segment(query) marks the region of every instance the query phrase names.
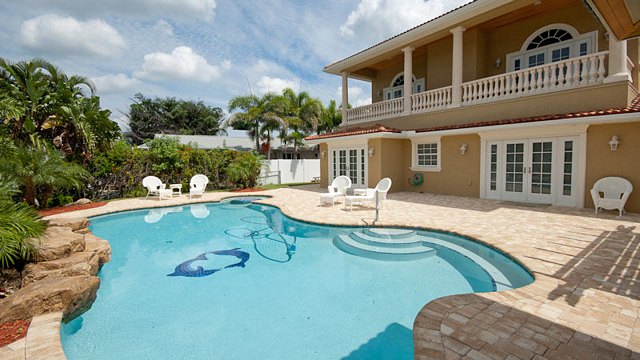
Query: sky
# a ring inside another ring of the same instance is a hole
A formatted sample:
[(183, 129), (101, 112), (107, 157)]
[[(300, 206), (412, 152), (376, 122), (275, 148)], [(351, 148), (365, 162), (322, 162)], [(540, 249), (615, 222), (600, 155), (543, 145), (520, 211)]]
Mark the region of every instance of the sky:
[[(90, 78), (95, 84), (103, 107), (111, 110), (113, 119), (126, 126), (126, 116), (134, 94), (139, 92), (148, 97), (170, 97), (198, 101), (227, 110), (227, 103), (233, 96), (279, 92), (286, 86), (298, 91), (306, 91), (326, 104), (332, 99), (341, 100), (341, 78), (322, 72), (325, 65), (337, 61), (470, 1), (467, 0), (192, 0), (0, 0), (0, 57), (16, 62), (40, 57), (58, 66), (68, 75), (78, 74)], [(349, 79), (349, 100), (354, 107), (371, 103), (370, 83)]]

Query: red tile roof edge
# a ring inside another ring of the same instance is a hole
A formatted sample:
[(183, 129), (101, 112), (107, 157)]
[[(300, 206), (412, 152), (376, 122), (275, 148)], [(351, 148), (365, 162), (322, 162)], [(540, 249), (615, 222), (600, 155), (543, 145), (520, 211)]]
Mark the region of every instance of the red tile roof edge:
[(368, 127), (358, 127), (349, 129), (339, 130), (334, 132), (314, 135), (309, 136), (304, 139), (306, 140), (316, 140), (329, 138), (350, 136), (367, 134), (376, 133), (401, 133), (402, 131), (397, 129), (386, 127), (380, 124), (376, 124)]
[(595, 116), (601, 116), (628, 113), (635, 113), (640, 112), (640, 95), (637, 95), (631, 103), (630, 105), (624, 108), (614, 108), (571, 113), (545, 115), (533, 117), (525, 117), (521, 118), (497, 120), (464, 124), (456, 125), (450, 125), (416, 129), (416, 133), (450, 130), (480, 127), (504, 125), (525, 123), (576, 118)]

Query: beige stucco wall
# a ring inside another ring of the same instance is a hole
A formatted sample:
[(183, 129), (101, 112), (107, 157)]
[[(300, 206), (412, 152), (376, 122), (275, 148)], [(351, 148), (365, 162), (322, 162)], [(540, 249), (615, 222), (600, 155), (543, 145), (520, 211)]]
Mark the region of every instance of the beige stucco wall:
[[(325, 187), (326, 188), (329, 184), (329, 175), (328, 160), (329, 158), (328, 147), (326, 143), (319, 144), (320, 162), (320, 175), (321, 179), (320, 183), (321, 187)], [(322, 155), (324, 152), (324, 158)]]
[[(506, 55), (512, 52), (519, 51), (528, 37), (537, 30), (545, 26), (556, 23), (562, 23), (572, 25), (580, 34), (598, 30), (598, 51), (608, 50), (608, 43), (605, 39), (604, 35), (606, 31), (593, 15), (589, 13), (582, 3), (577, 4), (557, 9), (490, 30), (483, 30), (481, 26), (469, 29), (464, 33), (463, 42), (463, 82), (505, 73), (507, 69), (506, 64)], [(452, 69), (452, 36), (451, 36), (426, 45), (426, 51), (423, 47), (415, 51), (421, 55), (413, 55), (413, 71), (417, 78), (426, 77), (425, 86), (429, 90), (451, 85)], [(397, 56), (383, 69), (378, 71), (372, 82), (372, 102), (382, 101), (382, 89), (388, 87), (394, 76), (403, 70), (403, 56)], [(496, 69), (495, 62), (497, 58), (501, 59), (501, 66)]]
[[(485, 33), (485, 40), (487, 44), (485, 56), (485, 76), (491, 76), (504, 73), (506, 72), (506, 54), (520, 50), (523, 44), (532, 33), (545, 26), (556, 23), (561, 23), (571, 25), (581, 34), (587, 33), (595, 30), (599, 30), (598, 45), (598, 51), (608, 50), (608, 43), (604, 37), (606, 30), (586, 8), (582, 3), (576, 3), (578, 4), (524, 19), (512, 24), (507, 25)], [(495, 67), (495, 58), (500, 58), (502, 63), (499, 69)]]
[[(479, 197), (480, 163), (480, 137), (475, 134), (470, 135), (450, 136), (445, 136), (441, 138), (441, 170), (437, 172), (426, 171), (419, 173), (423, 174), (424, 182), (420, 187), (415, 188), (408, 184), (408, 180), (415, 172), (409, 169), (411, 162), (411, 157), (408, 158), (405, 164), (405, 189), (408, 191), (413, 191), (442, 194), (473, 197)], [(468, 145), (467, 151), (464, 155), (460, 154), (460, 147), (463, 143)], [(407, 153), (411, 155), (411, 144), (410, 142), (403, 147)]]
[(404, 183), (406, 182), (405, 173), (406, 163), (404, 162), (405, 154), (405, 145), (410, 140), (402, 139), (370, 139), (367, 146), (374, 149), (374, 155), (368, 158), (368, 187), (374, 187), (383, 177), (389, 177), (392, 181), (392, 187), (390, 192), (404, 191)]
[[(638, 122), (633, 123), (598, 125), (591, 125), (587, 131), (587, 161), (585, 191), (585, 207), (594, 207), (589, 191), (598, 179), (608, 176), (621, 176), (632, 182), (634, 189), (625, 208), (630, 212), (640, 213), (640, 115), (638, 115)], [(617, 151), (611, 151), (608, 143), (615, 134), (621, 140)]]

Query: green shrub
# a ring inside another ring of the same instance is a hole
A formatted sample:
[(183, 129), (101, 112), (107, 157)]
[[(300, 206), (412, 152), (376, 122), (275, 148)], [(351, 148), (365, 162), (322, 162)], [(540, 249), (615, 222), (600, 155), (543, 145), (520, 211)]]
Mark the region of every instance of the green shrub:
[(244, 153), (232, 161), (226, 169), (229, 180), (244, 188), (249, 187), (255, 187), (262, 165), (261, 161), (262, 157), (252, 152), (253, 153)]
[(38, 244), (37, 240), (44, 232), (46, 228), (46, 224), (40, 220), (38, 215), (34, 209), (24, 203), (15, 203), (10, 199), (10, 195), (15, 192), (15, 185), (4, 178), (0, 178), (0, 225), (0, 263), (0, 267), (5, 268), (13, 266), (18, 262), (23, 261), (30, 260), (35, 253)]

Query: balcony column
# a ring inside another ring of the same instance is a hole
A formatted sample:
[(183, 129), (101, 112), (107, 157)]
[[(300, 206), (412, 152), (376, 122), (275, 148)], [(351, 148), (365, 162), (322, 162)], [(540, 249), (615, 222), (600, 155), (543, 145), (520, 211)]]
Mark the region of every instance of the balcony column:
[(451, 107), (460, 107), (462, 104), (462, 91), (463, 69), (463, 34), (466, 28), (460, 26), (450, 30), (453, 35), (452, 67), (452, 100)]
[(347, 117), (347, 112), (349, 104), (348, 93), (348, 73), (344, 72), (341, 73), (342, 79), (342, 101), (341, 105), (342, 109), (342, 124), (346, 124), (348, 120)]
[(609, 33), (609, 64), (608, 75), (604, 82), (624, 81), (622, 80), (630, 81), (631, 79), (627, 65), (627, 41), (625, 40), (621, 41), (617, 40), (613, 34)]
[(404, 114), (411, 114), (411, 97), (413, 90), (413, 85), (412, 81), (413, 77), (412, 60), (412, 55), (414, 48), (411, 47), (407, 47), (401, 50), (404, 52), (404, 72), (403, 70), (404, 78), (403, 94), (404, 100)]

